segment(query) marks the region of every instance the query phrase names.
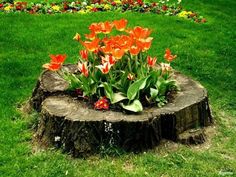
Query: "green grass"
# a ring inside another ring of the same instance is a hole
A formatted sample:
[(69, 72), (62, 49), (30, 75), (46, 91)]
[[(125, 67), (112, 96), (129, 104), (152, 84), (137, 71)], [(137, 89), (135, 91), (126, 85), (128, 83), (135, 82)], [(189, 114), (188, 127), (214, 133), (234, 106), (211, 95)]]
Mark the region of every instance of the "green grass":
[[(52, 15), (6, 14), (0, 14), (0, 90), (0, 176), (65, 176), (68, 172), (67, 176), (196, 176), (218, 176), (228, 171), (230, 176), (236, 175), (236, 88), (236, 48), (235, 41), (236, 15), (234, 10), (236, 6), (235, 1), (227, 0), (197, 0), (193, 1), (184, 1), (184, 7), (199, 12), (208, 19), (208, 24), (198, 24), (175, 17), (161, 16), (153, 14), (115, 13), (98, 13), (83, 15), (74, 14)], [(163, 56), (165, 48), (170, 47), (179, 57), (173, 64), (176, 69), (201, 82), (208, 90), (211, 105), (216, 123), (216, 135), (211, 137), (210, 147), (199, 150), (181, 145), (176, 148), (157, 149), (140, 154), (126, 154), (116, 157), (109, 157), (93, 156), (86, 159), (73, 159), (67, 155), (55, 150), (32, 153), (31, 139), (33, 132), (31, 128), (33, 117), (22, 116), (17, 110), (17, 106), (29, 98), (36, 83), (37, 78), (42, 70), (41, 65), (49, 61), (48, 54), (66, 53), (69, 57), (68, 62), (75, 62), (78, 51), (78, 44), (71, 39), (77, 31), (82, 34), (88, 32), (87, 27), (91, 22), (97, 21), (118, 19), (123, 17), (127, 18), (131, 25), (141, 25), (153, 29), (154, 42), (150, 51), (151, 55), (157, 55), (160, 61)]]

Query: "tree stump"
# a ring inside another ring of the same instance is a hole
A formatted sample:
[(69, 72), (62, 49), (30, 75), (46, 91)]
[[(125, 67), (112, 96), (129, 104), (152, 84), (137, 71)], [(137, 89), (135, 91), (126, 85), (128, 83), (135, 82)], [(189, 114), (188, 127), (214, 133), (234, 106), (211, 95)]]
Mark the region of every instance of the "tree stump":
[[(30, 102), (32, 107), (36, 110), (41, 113), (39, 124), (36, 135), (37, 142), (42, 145), (60, 147), (66, 152), (70, 153), (74, 156), (80, 156), (97, 152), (101, 146), (106, 145), (116, 146), (128, 151), (132, 151), (136, 152), (152, 148), (158, 145), (161, 139), (163, 138), (186, 144), (194, 144), (203, 143), (205, 139), (204, 127), (209, 125), (213, 122), (208, 103), (207, 91), (197, 82), (177, 72), (173, 74), (181, 89), (176, 95), (174, 100), (161, 108), (154, 107), (144, 109), (143, 113), (135, 114), (125, 114), (121, 112), (109, 111), (98, 111), (88, 108), (84, 102), (66, 93), (69, 84), (59, 76), (56, 72), (44, 71), (41, 75), (33, 92)], [(76, 65), (67, 65), (63, 67), (72, 73), (76, 72)]]

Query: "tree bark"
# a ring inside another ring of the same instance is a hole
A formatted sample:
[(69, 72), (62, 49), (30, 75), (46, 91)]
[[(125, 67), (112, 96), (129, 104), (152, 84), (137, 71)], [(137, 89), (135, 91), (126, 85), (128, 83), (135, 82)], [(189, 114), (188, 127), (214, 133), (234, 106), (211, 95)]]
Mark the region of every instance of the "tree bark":
[[(41, 116), (36, 135), (38, 143), (42, 145), (61, 147), (65, 152), (69, 152), (74, 156), (79, 156), (98, 152), (102, 146), (116, 146), (128, 151), (132, 151), (137, 152), (152, 148), (158, 145), (161, 139), (163, 138), (186, 144), (196, 144), (203, 143), (205, 139), (204, 127), (213, 123), (212, 117), (210, 111), (208, 102), (207, 91), (197, 82), (175, 71), (175, 77), (181, 89), (176, 95), (174, 100), (161, 108), (154, 107), (145, 109), (142, 113), (136, 114), (125, 114), (121, 112), (107, 111), (98, 111), (88, 108), (84, 102), (66, 94), (65, 91), (68, 87), (68, 83), (59, 77), (54, 73), (46, 70), (41, 76), (35, 89), (31, 100), (31, 104), (34, 109), (41, 112)], [(70, 64), (69, 70), (71, 67), (71, 72), (76, 72), (74, 66)]]

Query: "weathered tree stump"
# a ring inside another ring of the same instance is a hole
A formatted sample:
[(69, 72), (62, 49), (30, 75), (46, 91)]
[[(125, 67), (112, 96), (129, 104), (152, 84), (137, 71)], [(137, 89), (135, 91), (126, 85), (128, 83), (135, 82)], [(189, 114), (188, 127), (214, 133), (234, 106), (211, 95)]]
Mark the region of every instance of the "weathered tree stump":
[[(140, 151), (152, 148), (159, 144), (160, 140), (163, 138), (187, 144), (194, 144), (203, 143), (205, 139), (204, 127), (209, 125), (213, 122), (210, 111), (208, 102), (207, 91), (197, 82), (175, 71), (175, 77), (181, 89), (177, 94), (172, 102), (167, 104), (161, 108), (154, 107), (145, 109), (141, 114), (125, 114), (121, 112), (107, 111), (103, 112), (94, 110), (87, 107), (86, 103), (71, 96), (64, 91), (68, 88), (68, 83), (57, 75), (57, 73), (49, 71), (44, 71), (41, 75), (34, 91), (30, 102), (33, 108), (41, 113), (39, 124), (36, 134), (38, 143), (48, 146), (62, 147), (65, 151), (77, 156), (97, 152), (101, 146), (107, 144), (123, 148), (128, 151)], [(76, 72), (76, 65), (68, 65), (63, 67), (72, 73)]]

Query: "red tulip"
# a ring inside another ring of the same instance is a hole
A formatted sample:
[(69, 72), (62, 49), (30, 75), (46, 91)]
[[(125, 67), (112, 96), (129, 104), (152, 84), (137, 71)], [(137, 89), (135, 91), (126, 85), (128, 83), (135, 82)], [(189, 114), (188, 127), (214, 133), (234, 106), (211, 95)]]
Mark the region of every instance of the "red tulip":
[(148, 65), (151, 67), (155, 66), (157, 60), (156, 57), (153, 57), (153, 58), (149, 56), (147, 58)]
[(109, 62), (109, 63), (111, 66), (115, 64), (116, 61), (114, 56), (110, 55), (105, 55), (105, 57), (101, 57), (102, 59), (102, 64), (107, 63), (105, 62)]
[(85, 63), (78, 63), (78, 68), (81, 73), (86, 77), (88, 77), (89, 73), (87, 65), (87, 62), (83, 62)]
[(169, 62), (170, 62), (176, 58), (178, 56), (176, 55), (172, 55), (170, 50), (168, 47), (165, 52), (164, 58)]
[(61, 55), (63, 54), (59, 54), (57, 55), (49, 55), (51, 59), (51, 63), (57, 63), (62, 64), (65, 60), (67, 56), (65, 54)]
[(43, 65), (43, 68), (53, 71), (56, 71), (60, 69), (61, 68), (61, 64), (59, 63), (47, 63)]
[(81, 58), (85, 60), (88, 60), (88, 51), (86, 50), (81, 50), (80, 53)]
[(43, 65), (43, 68), (53, 71), (59, 70), (61, 67), (63, 63), (66, 58), (66, 57), (65, 53), (64, 55), (59, 54), (57, 55), (49, 55), (51, 59), (50, 63), (47, 63)]
[(108, 62), (104, 63), (102, 64), (104, 65), (101, 65), (95, 66), (100, 69), (103, 74), (107, 74), (109, 71), (111, 67), (110, 63)]

